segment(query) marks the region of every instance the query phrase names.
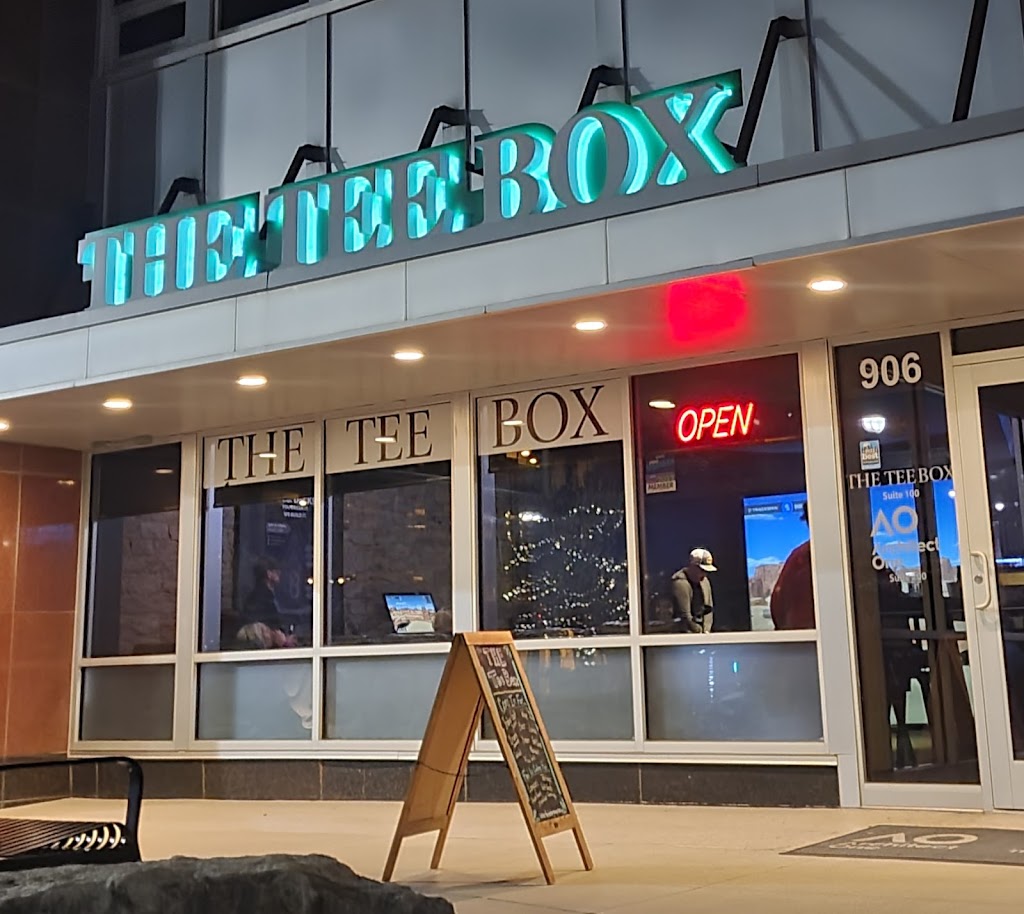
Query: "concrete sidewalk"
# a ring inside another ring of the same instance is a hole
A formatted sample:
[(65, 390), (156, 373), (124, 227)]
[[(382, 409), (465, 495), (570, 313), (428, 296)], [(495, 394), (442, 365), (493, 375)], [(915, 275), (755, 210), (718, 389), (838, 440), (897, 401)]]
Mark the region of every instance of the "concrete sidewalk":
[[(888, 914), (963, 914), (1019, 911), (1024, 897), (1024, 867), (885, 860), (829, 859), (781, 856), (782, 852), (875, 825), (918, 825), (949, 830), (977, 827), (1024, 829), (1024, 815), (994, 814), (679, 807), (579, 806), (579, 811), (597, 868), (584, 874), (570, 835), (548, 839), (549, 852), (559, 877), (556, 886), (544, 885), (517, 806), (464, 804), (459, 807), (440, 872), (427, 869), (433, 840), (426, 836), (405, 841), (395, 879), (454, 901), (459, 914), (606, 914), (712, 914)], [(336, 857), (366, 876), (379, 878), (401, 806), (389, 803), (150, 801), (144, 807), (142, 831), (143, 855), (150, 859), (175, 855), (230, 856), (272, 853), (319, 853)], [(88, 818), (120, 814), (122, 805), (98, 801), (67, 800), (33, 807), (33, 814)]]

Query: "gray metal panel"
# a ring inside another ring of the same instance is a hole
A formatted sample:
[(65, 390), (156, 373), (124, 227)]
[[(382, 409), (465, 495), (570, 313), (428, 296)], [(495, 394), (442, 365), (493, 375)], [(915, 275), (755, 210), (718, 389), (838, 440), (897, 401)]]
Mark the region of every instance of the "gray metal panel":
[(850, 224), (853, 237), (862, 237), (991, 216), (1024, 206), (1024, 181), (1020, 180), (1020, 163), (1024, 157), (1024, 135), (1016, 134), (967, 145), (936, 150), (919, 155), (852, 168), (847, 173), (850, 201)]
[[(209, 59), (207, 162), (207, 193), (210, 200), (226, 199), (280, 185), (297, 148), (305, 144), (326, 145), (326, 19), (320, 19), (212, 54)], [(323, 167), (314, 172), (304, 172), (301, 176), (323, 173)]]
[(283, 288), (239, 299), (236, 322), (236, 346), (239, 351), (268, 350), (299, 342), (341, 338), (376, 328), (399, 324), (405, 320), (406, 303), (405, 294), (406, 264), (397, 264), (351, 274)]
[(730, 262), (773, 252), (843, 241), (848, 238), (846, 190), (843, 173), (837, 172), (739, 192), (608, 220), (609, 280), (613, 283), (666, 275), (700, 267)]
[(70, 387), (87, 377), (87, 362), (88, 332), (84, 330), (72, 331), (0, 346), (0, 392), (20, 392), (49, 387)]
[(235, 300), (195, 305), (179, 312), (168, 312), (143, 319), (123, 321), (94, 327), (89, 330), (89, 352), (88, 375), (93, 378), (146, 369), (154, 364), (167, 365), (195, 363), (222, 356), (234, 348), (235, 316)]
[(404, 154), (417, 148), (432, 111), (440, 104), (463, 109), (462, 0), (377, 0), (332, 16), (332, 142), (341, 160), (348, 168)]
[(482, 311), (493, 305), (504, 302), (548, 296), (601, 286), (608, 283), (604, 223), (592, 223), (555, 232), (541, 234), (410, 262), (408, 266), (408, 315), (411, 320), (470, 311)]

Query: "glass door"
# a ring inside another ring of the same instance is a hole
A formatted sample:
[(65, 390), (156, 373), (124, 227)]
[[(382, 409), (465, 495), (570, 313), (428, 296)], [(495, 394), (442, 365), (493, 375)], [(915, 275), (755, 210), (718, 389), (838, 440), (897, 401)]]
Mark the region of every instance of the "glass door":
[(1001, 809), (1024, 809), (1024, 359), (1017, 358), (955, 367), (955, 378), (960, 435), (961, 473), (957, 500), (966, 531), (969, 554), (964, 554), (964, 600), (977, 631), (976, 666), (984, 712), (978, 726), (991, 777), (993, 805)]

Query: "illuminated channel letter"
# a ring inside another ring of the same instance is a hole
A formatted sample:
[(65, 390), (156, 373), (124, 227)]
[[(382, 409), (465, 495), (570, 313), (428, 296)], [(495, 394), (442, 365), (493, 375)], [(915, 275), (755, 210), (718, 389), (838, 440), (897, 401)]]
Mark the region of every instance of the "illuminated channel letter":
[(734, 95), (734, 91), (730, 86), (717, 86), (704, 97), (701, 112), (688, 132), (689, 137), (716, 173), (723, 174), (736, 168), (735, 161), (715, 134), (715, 129)]
[(118, 306), (125, 304), (130, 294), (134, 248), (134, 234), (129, 230), (120, 239), (113, 236), (106, 238), (106, 271), (105, 284), (107, 305)]
[(259, 235), (257, 224), (257, 204), (252, 198), (238, 198), (223, 208), (210, 212), (207, 217), (206, 248), (206, 283), (214, 284), (229, 278), (248, 278), (256, 275), (260, 266), (260, 260), (258, 247)]
[[(449, 233), (461, 232), (467, 225), (466, 212), (459, 202), (464, 180), (464, 144), (458, 143), (425, 152), (405, 166), (406, 170), (408, 206), (406, 227), (410, 241), (426, 237), (440, 224)], [(396, 168), (402, 167), (401, 163), (395, 163)]]
[[(682, 161), (667, 145), (664, 162), (658, 173), (657, 184), (664, 186), (670, 186), (685, 180), (687, 176), (687, 171)], [(693, 94), (688, 92), (677, 95), (671, 95), (665, 98), (665, 105), (677, 123), (682, 124), (685, 120), (693, 101)]]
[[(364, 250), (373, 238), (378, 249), (391, 245), (394, 235), (392, 226), (393, 176), (390, 168), (377, 167), (363, 172), (347, 175), (344, 182), (344, 249), (348, 254)], [(374, 175), (372, 183), (368, 174)]]
[(180, 220), (177, 229), (177, 242), (176, 285), (179, 290), (186, 290), (192, 288), (195, 282), (196, 236), (196, 217), (188, 216)]
[(634, 194), (643, 189), (649, 180), (655, 155), (660, 151), (658, 135), (645, 115), (636, 109), (621, 103), (610, 102), (595, 105), (577, 114), (556, 137), (551, 158), (551, 180), (556, 193), (563, 202), (575, 201), (585, 205), (609, 196)]
[(327, 183), (317, 182), (314, 189), (303, 189), (298, 191), (296, 199), (297, 221), (296, 258), (301, 265), (311, 265), (319, 262), (327, 255), (331, 196), (331, 188)]
[(484, 168), (484, 218), (490, 218), (492, 214), (500, 214), (501, 219), (510, 220), (522, 216), (552, 212), (561, 205), (552, 186), (549, 171), (555, 132), (546, 126), (534, 124), (484, 135), (477, 142), (477, 149)]
[(146, 231), (144, 293), (148, 297), (157, 297), (164, 291), (165, 279), (165, 263), (167, 234), (165, 225), (161, 223), (152, 226)]

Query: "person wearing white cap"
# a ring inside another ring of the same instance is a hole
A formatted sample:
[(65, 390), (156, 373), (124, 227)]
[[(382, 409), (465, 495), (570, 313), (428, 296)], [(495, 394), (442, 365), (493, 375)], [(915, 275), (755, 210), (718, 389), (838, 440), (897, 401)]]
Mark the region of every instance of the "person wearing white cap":
[(671, 580), (672, 592), (676, 620), (682, 623), (684, 630), (694, 633), (706, 633), (711, 631), (713, 622), (713, 595), (708, 573), (717, 571), (711, 552), (701, 546), (691, 551), (688, 564), (674, 574)]

